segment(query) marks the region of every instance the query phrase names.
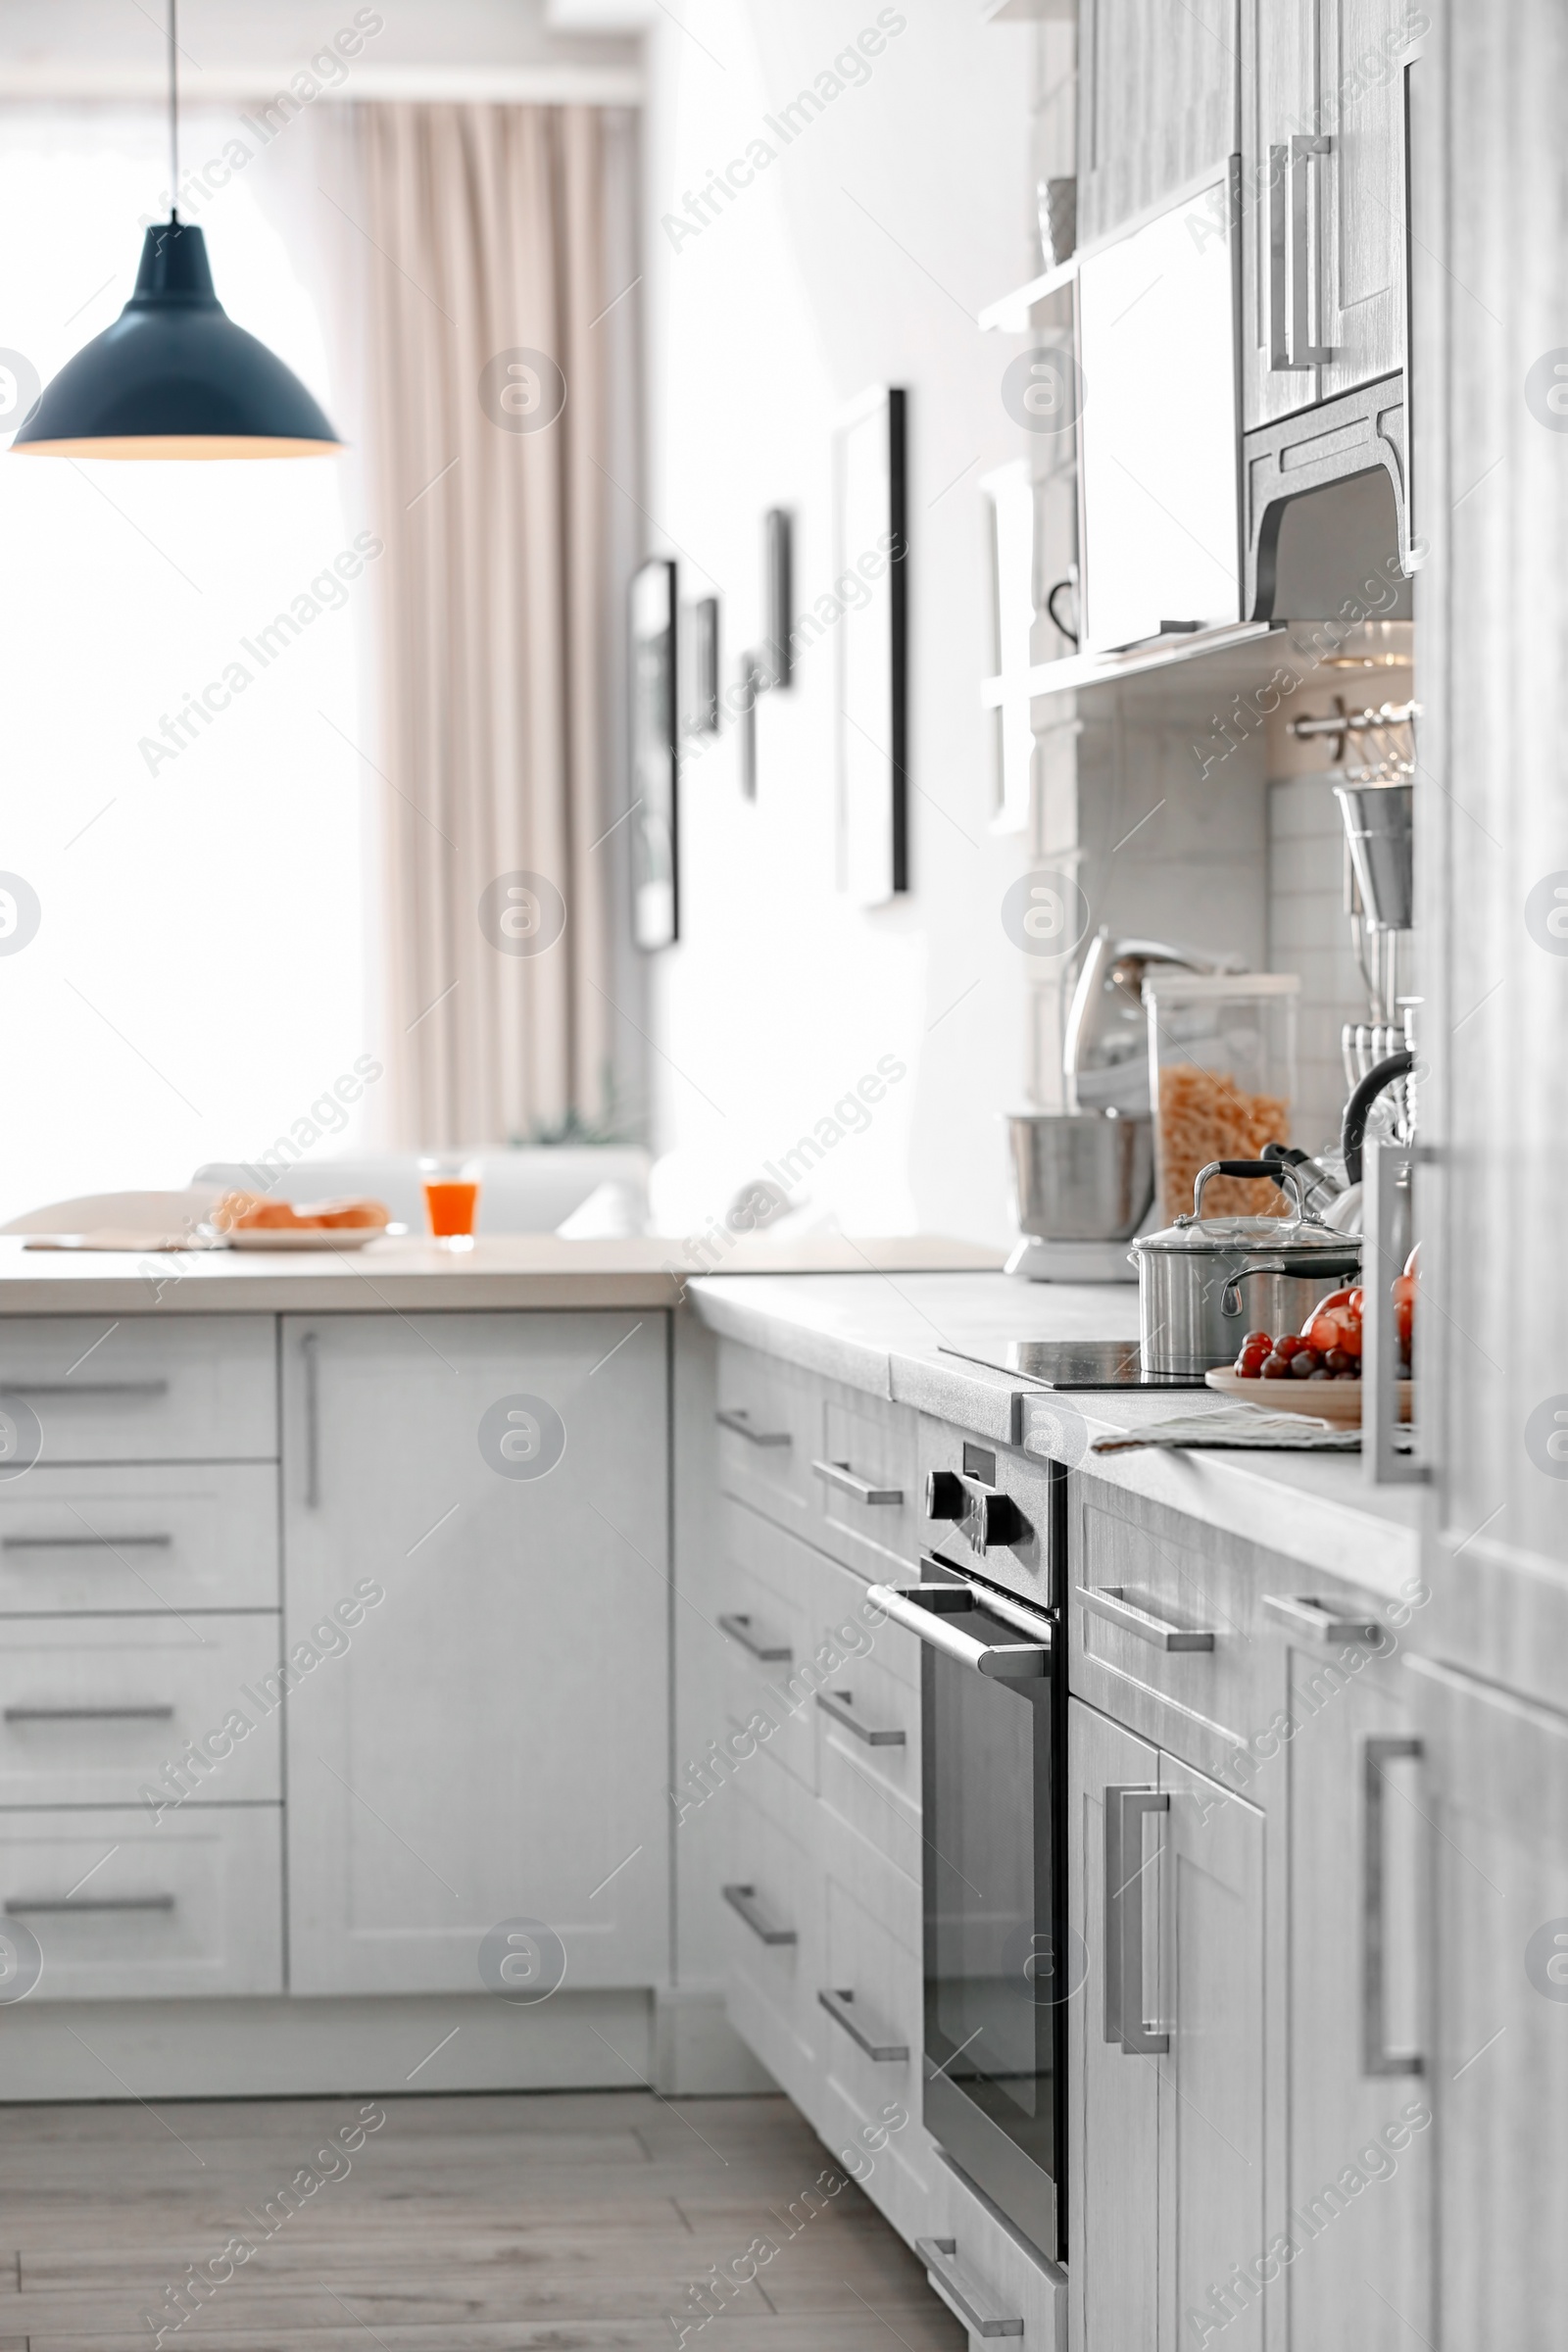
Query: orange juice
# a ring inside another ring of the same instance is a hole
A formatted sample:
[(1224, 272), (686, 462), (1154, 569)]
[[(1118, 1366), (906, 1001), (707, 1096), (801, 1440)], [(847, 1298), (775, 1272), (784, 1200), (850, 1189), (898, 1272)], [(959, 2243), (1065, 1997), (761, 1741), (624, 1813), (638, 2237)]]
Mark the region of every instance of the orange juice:
[(435, 1238), (467, 1237), (473, 1233), (479, 1188), (477, 1181), (454, 1178), (425, 1180), (422, 1186), (431, 1235)]

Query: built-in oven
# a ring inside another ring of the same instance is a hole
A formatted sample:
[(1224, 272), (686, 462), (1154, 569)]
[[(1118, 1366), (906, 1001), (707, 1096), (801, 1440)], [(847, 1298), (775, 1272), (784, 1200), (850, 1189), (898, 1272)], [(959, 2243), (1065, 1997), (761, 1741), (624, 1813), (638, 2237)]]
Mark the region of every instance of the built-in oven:
[[(945, 2151), (1044, 2255), (1059, 2259), (1065, 2252), (1064, 2165), (1066, 2003), (1079, 1986), (1065, 1933), (1065, 1646), (1053, 1581), (1044, 1578), (1047, 1598), (1008, 1590), (983, 1569), (932, 1554), (924, 1556), (918, 1585), (873, 1587), (872, 1597), (922, 1642), (924, 2006), (923, 2122)], [(964, 1510), (943, 1509), (940, 1472), (932, 1483), (941, 1516), (957, 1519), (971, 1548), (983, 1557), (992, 1529), (1005, 1536), (1017, 1507), (991, 1483), (962, 1479)], [(1065, 1529), (1064, 1472), (1030, 1465), (1042, 1497), (1039, 1553), (1058, 1577)]]

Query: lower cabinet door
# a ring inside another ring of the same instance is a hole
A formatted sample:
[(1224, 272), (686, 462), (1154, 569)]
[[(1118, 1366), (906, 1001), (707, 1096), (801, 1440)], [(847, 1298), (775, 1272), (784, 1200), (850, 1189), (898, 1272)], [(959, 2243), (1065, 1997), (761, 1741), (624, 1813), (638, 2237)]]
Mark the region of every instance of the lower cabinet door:
[[(1265, 2239), (1264, 1986), (1265, 1983), (1264, 1817), (1258, 1809), (1162, 1753), (1158, 1773), (1162, 1808), (1142, 1820), (1143, 1840), (1123, 1839), (1123, 1870), (1147, 1872), (1142, 2005), (1135, 1955), (1123, 1959), (1123, 2021), (1136, 2029), (1140, 2004), (1164, 2048), (1129, 2061), (1152, 2069), (1158, 2086), (1161, 2342), (1173, 2346), (1211, 2340), (1206, 2330), (1223, 2327), (1225, 2344), (1239, 2352), (1262, 2352)], [(1237, 2268), (1255, 2282), (1244, 2293), (1232, 2280)]]
[(283, 1321), (286, 1713), (291, 1989), (308, 1994), (491, 1991), (522, 2002), (555, 1987), (660, 1986), (669, 1972), (668, 1616), (666, 1331), (662, 1314), (465, 1312), (446, 1315), (344, 1314)]
[(1157, 1790), (1159, 1752), (1079, 1700), (1069, 1700), (1068, 1924), (1077, 1967), (1085, 1969), (1083, 1989), (1071, 2003), (1069, 2028), (1068, 2262), (1076, 2352), (1152, 2352), (1157, 2341), (1159, 2225), (1159, 2084), (1154, 2057), (1124, 2053), (1106, 1987), (1120, 1979), (1118, 1886), (1106, 1881), (1106, 1817), (1120, 1806), (1117, 1790), (1133, 1788)]
[[(1411, 1702), (1411, 1675), (1402, 1657), (1300, 1645), (1289, 1643), (1289, 1713), (1296, 1731), (1279, 1769), (1289, 1771), (1289, 2119), (1284, 2194), (1271, 2197), (1270, 2241), (1279, 2256), (1291, 2352), (1314, 2352), (1319, 2345), (1354, 2344), (1359, 2352), (1395, 2352), (1436, 2338), (1431, 2282), (1434, 2146), (1424, 1974), (1432, 1794)], [(1466, 1867), (1461, 1874), (1482, 1893), (1482, 1882)]]
[(1264, 1816), (1255, 1808), (1076, 1700), (1069, 1703), (1069, 1923), (1084, 1944), (1085, 1991), (1072, 2002), (1068, 2259), (1082, 2347), (1098, 2352), (1204, 2342), (1221, 2329), (1239, 2352), (1263, 2352), (1262, 2284), (1238, 2292), (1230, 2276), (1264, 2256)]
[(154, 1821), (145, 1809), (66, 1809), (0, 1812), (0, 1991), (34, 1974), (33, 2001), (275, 1995), (283, 1991), (281, 1817), (278, 1806), (191, 1806)]
[[(1436, 2049), (1432, 2072), (1438, 2099), (1439, 2232), (1438, 2273), (1443, 2347), (1560, 2345), (1568, 2294), (1568, 2235), (1561, 2223), (1568, 2164), (1568, 1717), (1422, 1659), (1409, 1665), (1436, 1823)], [(1423, 2084), (1393, 2086), (1417, 2099)]]

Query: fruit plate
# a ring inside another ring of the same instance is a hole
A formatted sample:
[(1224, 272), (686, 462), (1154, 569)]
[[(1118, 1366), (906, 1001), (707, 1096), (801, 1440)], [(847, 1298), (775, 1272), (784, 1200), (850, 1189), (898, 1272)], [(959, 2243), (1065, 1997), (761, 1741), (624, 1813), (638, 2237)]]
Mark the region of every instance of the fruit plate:
[[(1361, 1423), (1363, 1383), (1349, 1380), (1319, 1381), (1284, 1379), (1270, 1380), (1243, 1378), (1228, 1366), (1207, 1371), (1204, 1384), (1232, 1399), (1253, 1403), (1265, 1409), (1283, 1410), (1307, 1415), (1339, 1426)], [(1404, 1379), (1397, 1383), (1399, 1421), (1409, 1423), (1412, 1417), (1413, 1382)]]

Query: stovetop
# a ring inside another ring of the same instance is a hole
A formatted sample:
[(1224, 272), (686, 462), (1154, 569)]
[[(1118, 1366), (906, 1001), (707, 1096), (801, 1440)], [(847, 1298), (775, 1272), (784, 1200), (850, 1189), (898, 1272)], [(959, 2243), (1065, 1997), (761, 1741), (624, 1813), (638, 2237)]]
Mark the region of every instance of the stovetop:
[(1150, 1372), (1144, 1368), (1138, 1341), (1062, 1340), (1003, 1342), (995, 1353), (981, 1354), (947, 1347), (940, 1350), (1000, 1372), (1024, 1376), (1046, 1387), (1064, 1390), (1105, 1390), (1135, 1388), (1192, 1390), (1205, 1388), (1202, 1376)]

